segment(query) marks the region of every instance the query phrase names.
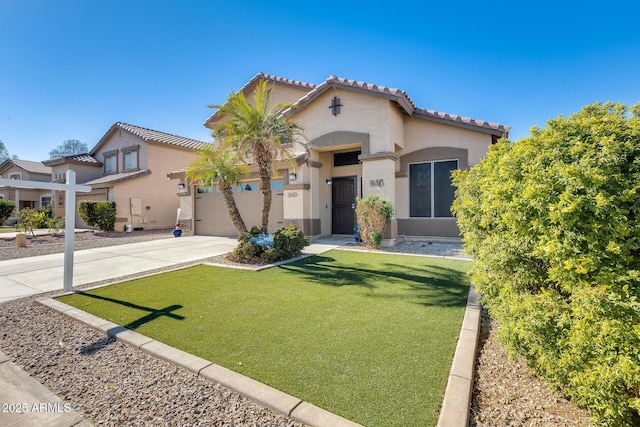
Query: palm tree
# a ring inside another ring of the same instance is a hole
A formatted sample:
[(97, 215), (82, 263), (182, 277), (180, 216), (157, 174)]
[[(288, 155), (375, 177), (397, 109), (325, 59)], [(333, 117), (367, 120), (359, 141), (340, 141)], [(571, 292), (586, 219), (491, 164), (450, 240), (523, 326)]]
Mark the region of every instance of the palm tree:
[(216, 108), (224, 115), (223, 122), (216, 126), (213, 131), (213, 136), (218, 139), (220, 146), (235, 151), (242, 160), (246, 162), (252, 159), (257, 163), (260, 180), (260, 187), (263, 197), (263, 204), (261, 222), (261, 228), (266, 234), (269, 220), (269, 213), (271, 206), (271, 179), (274, 175), (274, 161), (280, 157), (285, 157), (291, 161), (291, 155), (284, 146), (293, 141), (294, 136), (300, 133), (301, 129), (297, 124), (287, 121), (281, 113), (293, 106), (289, 104), (281, 103), (271, 106), (271, 90), (266, 81), (262, 81), (257, 84), (253, 100), (255, 105), (251, 104), (242, 93), (231, 92), (224, 105), (210, 105), (209, 108)]
[(186, 177), (191, 181), (200, 180), (202, 184), (209, 186), (215, 185), (222, 194), (231, 219), (236, 228), (241, 235), (248, 232), (246, 226), (237, 207), (233, 193), (233, 186), (237, 187), (246, 173), (248, 172), (248, 167), (240, 162), (235, 152), (220, 147), (198, 150), (198, 158), (189, 165), (186, 170)]

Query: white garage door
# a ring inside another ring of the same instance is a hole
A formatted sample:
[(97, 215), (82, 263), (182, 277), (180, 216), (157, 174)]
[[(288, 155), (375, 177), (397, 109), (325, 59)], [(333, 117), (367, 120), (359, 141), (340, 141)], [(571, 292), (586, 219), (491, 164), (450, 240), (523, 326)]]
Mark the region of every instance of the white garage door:
[[(210, 190), (198, 188), (196, 192), (195, 205), (195, 234), (200, 235), (225, 236), (237, 236), (238, 232), (232, 222), (222, 195), (215, 189)], [(234, 192), (235, 201), (248, 229), (255, 225), (259, 226), (261, 221), (262, 203), (262, 195), (256, 183), (244, 183), (242, 191)], [(269, 219), (269, 232), (273, 232), (274, 230), (283, 226), (283, 194), (281, 182), (272, 182), (272, 201)]]

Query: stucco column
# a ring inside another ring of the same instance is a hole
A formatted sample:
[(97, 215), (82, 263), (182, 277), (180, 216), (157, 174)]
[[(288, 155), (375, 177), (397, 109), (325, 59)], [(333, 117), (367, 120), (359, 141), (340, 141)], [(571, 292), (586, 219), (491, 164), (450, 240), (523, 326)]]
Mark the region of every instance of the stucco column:
[(320, 235), (320, 221), (313, 214), (313, 199), (314, 195), (312, 187), (317, 181), (317, 170), (306, 165), (302, 165), (296, 169), (296, 177), (295, 181), (290, 181), (284, 186), (283, 203), (283, 209), (284, 225), (293, 224), (303, 231), (306, 236), (316, 236)]
[[(393, 153), (376, 153), (374, 154), (362, 155), (358, 158), (362, 161), (362, 185), (363, 199), (371, 195), (376, 195), (383, 199), (390, 201), (396, 209), (395, 173), (397, 156)], [(385, 246), (394, 244), (397, 237), (397, 222), (395, 215), (388, 224), (384, 234), (385, 241), (383, 243)]]

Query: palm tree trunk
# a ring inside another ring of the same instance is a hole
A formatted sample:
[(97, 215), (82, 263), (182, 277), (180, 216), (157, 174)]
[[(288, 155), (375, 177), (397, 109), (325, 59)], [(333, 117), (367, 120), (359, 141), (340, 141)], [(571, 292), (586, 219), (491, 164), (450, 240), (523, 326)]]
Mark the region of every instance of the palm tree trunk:
[(230, 185), (222, 185), (220, 189), (223, 195), (224, 200), (229, 213), (231, 219), (234, 225), (238, 231), (241, 235), (247, 233), (247, 229), (235, 202), (232, 190)]
[(260, 177), (260, 187), (263, 197), (263, 203), (261, 223), (262, 232), (266, 234), (268, 231), (269, 215), (272, 201), (271, 182), (271, 172), (273, 167), (272, 156), (270, 152), (262, 147), (260, 155), (256, 156)]

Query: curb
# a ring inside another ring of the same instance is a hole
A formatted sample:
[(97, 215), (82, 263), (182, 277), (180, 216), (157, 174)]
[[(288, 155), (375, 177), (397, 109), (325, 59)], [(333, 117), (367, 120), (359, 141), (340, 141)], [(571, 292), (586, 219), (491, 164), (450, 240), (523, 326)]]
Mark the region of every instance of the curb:
[[(237, 392), (246, 398), (312, 427), (356, 427), (361, 425), (252, 379), (206, 360), (190, 354), (68, 305), (49, 297), (44, 297), (35, 301), (72, 318), (153, 356), (182, 367), (201, 377)], [(467, 427), (469, 418), (475, 371), (475, 360), (480, 330), (481, 314), (480, 295), (475, 292), (475, 286), (471, 284), (462, 325), (446, 387), (437, 425), (439, 427)]]
[(315, 427), (357, 427), (361, 425), (351, 421), (243, 375), (191, 354), (157, 341), (116, 324), (73, 307), (49, 297), (45, 297), (35, 300), (40, 304), (50, 308), (102, 332), (150, 355), (182, 367), (205, 379), (221, 385), (240, 394), (246, 398), (287, 416), (296, 421)]
[(475, 292), (475, 288), (472, 283), (469, 293), (464, 317), (451, 368), (437, 425), (439, 427), (466, 427), (468, 423), (473, 389), (475, 368), (475, 360), (480, 330), (481, 316), (481, 307), (478, 301), (480, 295)]

